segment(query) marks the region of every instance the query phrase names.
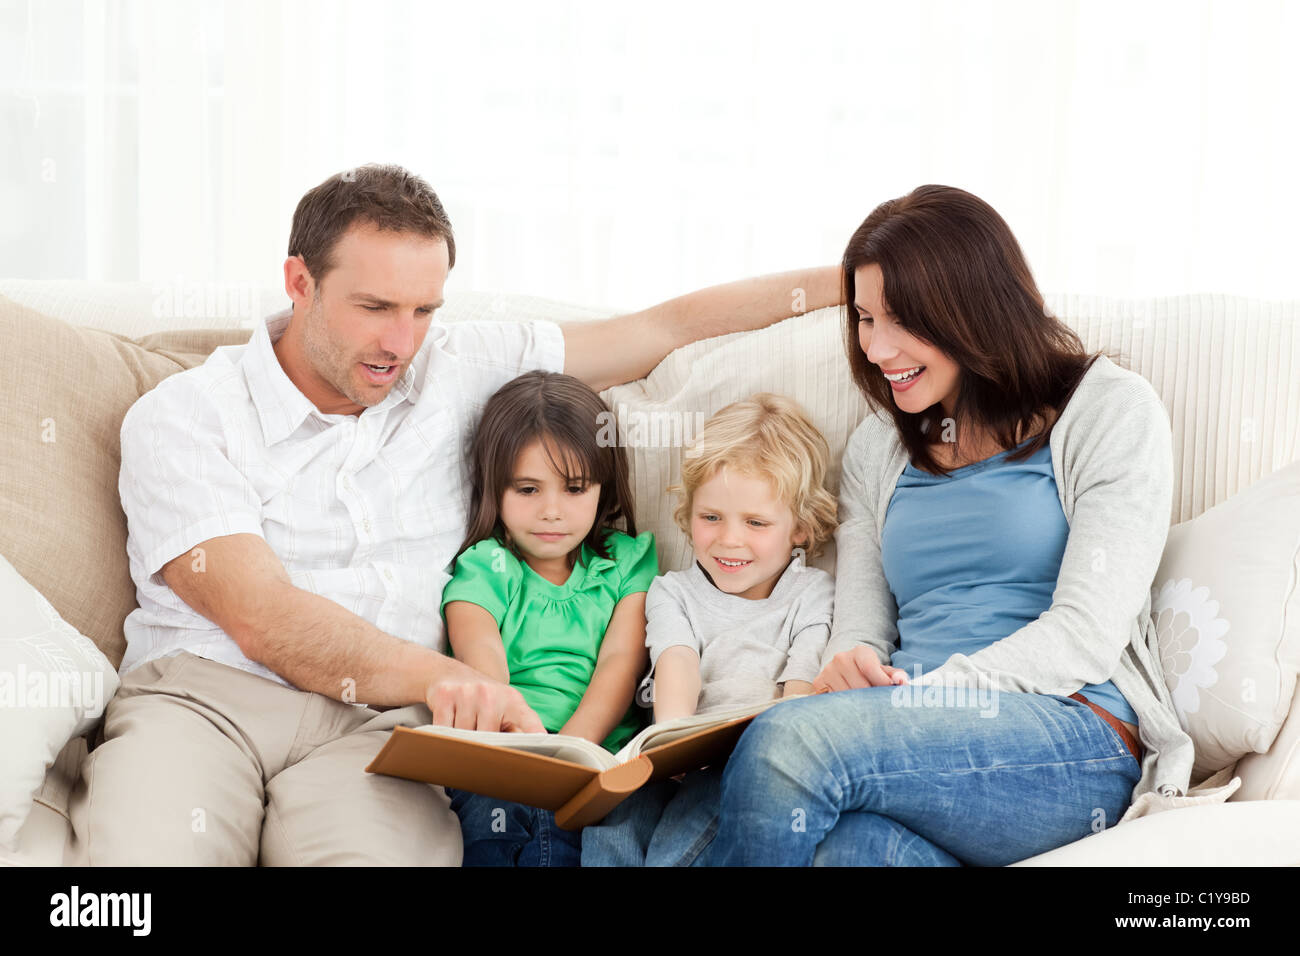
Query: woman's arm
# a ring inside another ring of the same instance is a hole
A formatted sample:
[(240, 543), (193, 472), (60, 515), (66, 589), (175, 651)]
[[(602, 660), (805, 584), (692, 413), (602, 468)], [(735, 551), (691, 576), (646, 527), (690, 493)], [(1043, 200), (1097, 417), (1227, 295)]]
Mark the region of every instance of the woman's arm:
[(897, 606), (883, 571), (875, 506), (880, 493), (875, 475), (889, 458), (889, 450), (899, 441), (891, 426), (869, 414), (850, 437), (842, 461), (838, 527), (835, 533), (837, 556), (834, 605), (831, 636), (822, 656), (822, 670), (813, 683), (814, 691), (839, 690), (902, 682), (904, 673), (888, 664), (897, 645)]
[(506, 684), (510, 683), (510, 678), (503, 641), (497, 624), (491, 613), (482, 607), (467, 601), (452, 601), (447, 603), (445, 610), (448, 639), (456, 659), (484, 674)]
[(969, 656), (956, 654), (912, 684), (952, 684), (1067, 696), (1089, 683), (1102, 683), (1112, 678), (1131, 639), (1133, 624), (1150, 599), (1150, 587), (1164, 550), (1172, 505), (1173, 463), (1169, 418), (1153, 387), (1135, 376), (1128, 381), (1106, 383), (1102, 391), (1090, 393), (1093, 406), (1081, 409), (1062, 455), (1068, 474), (1067, 494), (1074, 497), (1069, 533), (1051, 607), (1033, 622)]
[(593, 676), (577, 708), (559, 732), (563, 734), (581, 737), (600, 745), (616, 727), (631, 705), (639, 678), (645, 671), (647, 660), (645, 640), (645, 591), (625, 595), (617, 604), (603, 638)]
[(663, 651), (656, 662), (654, 713), (656, 723), (695, 714), (701, 690), (700, 659), (695, 649), (685, 645), (675, 645)]

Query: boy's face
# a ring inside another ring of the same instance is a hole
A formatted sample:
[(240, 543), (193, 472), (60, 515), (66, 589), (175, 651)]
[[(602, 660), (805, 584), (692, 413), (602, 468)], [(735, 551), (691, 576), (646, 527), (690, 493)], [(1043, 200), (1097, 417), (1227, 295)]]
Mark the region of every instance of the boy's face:
[(694, 491), (691, 515), (691, 537), (696, 559), (719, 590), (750, 599), (766, 599), (789, 563), (793, 547), (805, 544), (808, 538), (795, 524), (795, 517), (788, 506), (775, 498), (770, 483), (765, 480), (725, 469), (721, 469)]
[(536, 571), (544, 568), (560, 570), (567, 566), (567, 556), (580, 546), (594, 523), (600, 498), (601, 484), (595, 483), (584, 486), (567, 480), (553, 469), (540, 441), (533, 441), (518, 457), (510, 483), (503, 493), (501, 504), (501, 520), (519, 551)]

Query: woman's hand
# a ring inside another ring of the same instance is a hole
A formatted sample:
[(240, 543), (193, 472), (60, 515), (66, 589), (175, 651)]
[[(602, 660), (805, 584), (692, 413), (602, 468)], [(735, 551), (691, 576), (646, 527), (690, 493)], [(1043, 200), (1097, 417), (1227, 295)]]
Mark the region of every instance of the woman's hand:
[(812, 686), (815, 693), (853, 689), (871, 686), (882, 686), (899, 685), (909, 683), (903, 669), (881, 663), (875, 651), (867, 645), (859, 645), (849, 650), (836, 654), (815, 679)]

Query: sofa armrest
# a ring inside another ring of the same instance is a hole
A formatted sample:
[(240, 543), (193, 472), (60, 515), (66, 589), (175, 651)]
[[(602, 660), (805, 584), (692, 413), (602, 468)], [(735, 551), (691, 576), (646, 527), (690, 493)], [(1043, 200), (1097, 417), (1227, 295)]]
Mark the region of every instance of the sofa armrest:
[(1068, 845), (1019, 862), (1014, 866), (1172, 866), (1189, 867), (1254, 866), (1300, 866), (1300, 800), (1269, 800), (1210, 804), (1163, 812), (1121, 824)]

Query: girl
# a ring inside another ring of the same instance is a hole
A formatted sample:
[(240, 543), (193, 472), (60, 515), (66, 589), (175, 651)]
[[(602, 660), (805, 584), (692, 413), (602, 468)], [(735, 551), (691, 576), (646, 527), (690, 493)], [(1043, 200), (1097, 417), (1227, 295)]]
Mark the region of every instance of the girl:
[(843, 458), (834, 631), (815, 690), (834, 690), (777, 708), (751, 723), (726, 768), (714, 861), (720, 864), (1002, 865), (1041, 853), (1116, 823), (1133, 798), (1153, 788), (1185, 791), (1192, 763), (1191, 740), (1178, 726), (1149, 618), (1149, 588), (1164, 547), (1172, 500), (1172, 449), (1167, 413), (1150, 384), (1101, 355), (1087, 353), (1075, 333), (1046, 312), (1020, 248), (1000, 215), (969, 192), (925, 185), (876, 209), (852, 236), (842, 262), (848, 308), (845, 343), (855, 382), (874, 408), (851, 438)]
[[(683, 463), (681, 484), (668, 489), (683, 495), (674, 517), (691, 541), (695, 560), (689, 570), (667, 573), (654, 581), (647, 597), (647, 642), (651, 659), (655, 721), (662, 721), (713, 709), (739, 706), (809, 692), (829, 636), (835, 583), (828, 573), (804, 565), (804, 549), (816, 557), (835, 529), (835, 498), (823, 487), (830, 453), (824, 438), (794, 401), (764, 392), (726, 407), (710, 418)], [(586, 828), (582, 841), (582, 865), (703, 865), (716, 825), (720, 767), (688, 773), (681, 782), (663, 781), (643, 788), (615, 809), (600, 825)]]
[[(625, 451), (617, 442), (597, 439), (599, 425), (614, 418), (597, 394), (575, 377), (535, 370), (510, 381), (487, 402), (471, 447), (472, 474), (469, 531), (441, 600), (453, 656), (478, 670), (518, 689), (548, 731), (583, 737), (616, 752), (640, 727), (638, 712), (632, 705), (637, 680), (646, 668), (644, 594), (658, 570), (653, 534), (636, 535)], [(580, 834), (559, 829), (549, 811), (450, 789), (451, 805), (460, 818), (464, 840), (464, 865), (578, 865)]]

